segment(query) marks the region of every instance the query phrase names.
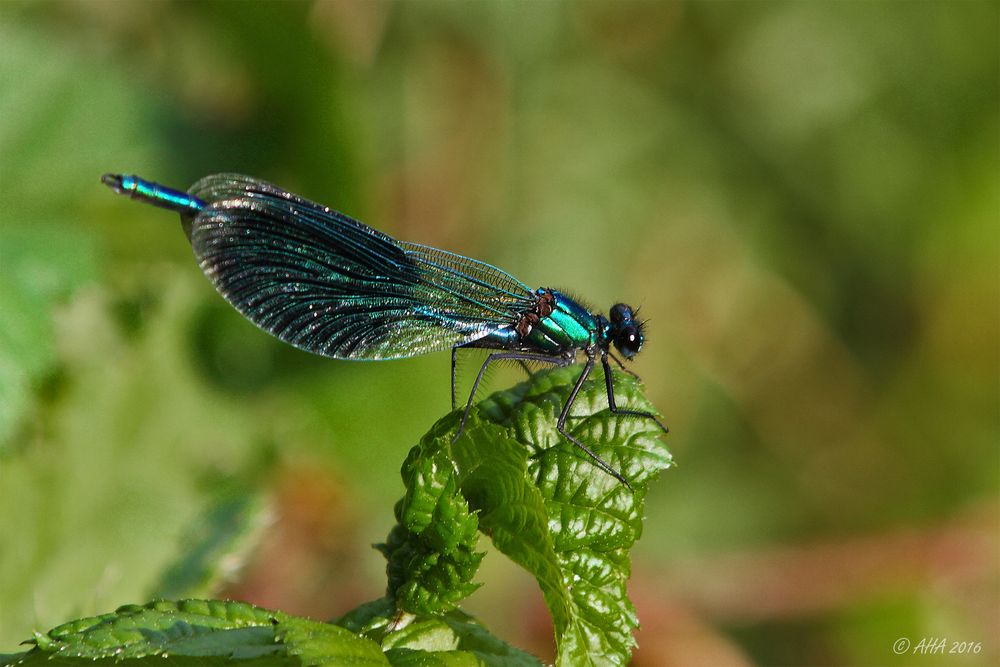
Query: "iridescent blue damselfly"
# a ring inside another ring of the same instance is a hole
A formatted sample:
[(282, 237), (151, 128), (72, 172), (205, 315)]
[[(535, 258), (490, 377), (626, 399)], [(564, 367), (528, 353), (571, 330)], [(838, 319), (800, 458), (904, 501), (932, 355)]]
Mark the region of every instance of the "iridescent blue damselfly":
[(472, 347), (493, 350), (479, 369), (454, 438), (462, 433), (477, 390), (489, 364), (502, 360), (569, 366), (582, 352), (585, 364), (557, 419), (557, 430), (592, 459), (603, 470), (631, 489), (625, 477), (564, 428), (580, 389), (599, 358), (603, 368), (610, 412), (653, 420), (665, 433), (667, 429), (653, 413), (617, 407), (609, 358), (627, 371), (611, 348), (630, 360), (644, 344), (643, 324), (629, 305), (614, 304), (607, 317), (595, 314), (561, 292), (548, 288), (532, 289), (505, 272), (486, 263), (419, 244), (398, 241), (343, 214), (300, 197), (261, 180), (234, 174), (205, 176), (185, 193), (131, 175), (105, 174), (101, 180), (116, 192), (178, 213), (201, 268), (225, 299), (257, 326), (290, 345), (324, 356), (350, 360), (388, 360), (451, 349), (451, 408), (455, 409), (456, 352)]

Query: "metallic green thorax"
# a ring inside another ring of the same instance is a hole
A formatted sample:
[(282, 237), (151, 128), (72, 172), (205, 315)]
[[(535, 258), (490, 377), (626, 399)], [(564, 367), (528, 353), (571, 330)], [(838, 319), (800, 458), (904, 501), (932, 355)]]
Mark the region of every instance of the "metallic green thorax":
[(607, 323), (603, 318), (598, 318), (572, 299), (554, 290), (538, 290), (550, 293), (554, 298), (555, 303), (551, 313), (541, 318), (521, 340), (522, 346), (543, 352), (555, 354), (573, 349), (581, 349), (589, 347), (606, 337)]

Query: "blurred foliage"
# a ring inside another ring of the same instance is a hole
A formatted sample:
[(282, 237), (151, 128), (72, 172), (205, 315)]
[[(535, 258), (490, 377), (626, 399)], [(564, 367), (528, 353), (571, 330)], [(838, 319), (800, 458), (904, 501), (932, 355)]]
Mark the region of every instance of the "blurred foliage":
[[(619, 299), (642, 306), (652, 335), (634, 366), (670, 427), (679, 469), (649, 491), (646, 534), (637, 546), (632, 592), (642, 622), (634, 664), (884, 664), (899, 636), (939, 636), (985, 643), (970, 665), (997, 661), (999, 370), (1000, 9), (995, 2), (847, 3), (821, 2), (103, 2), (0, 3), (0, 597), (0, 649), (66, 619), (149, 598), (164, 583), (216, 588), (218, 573), (178, 578), (177, 563), (195, 563), (204, 525), (234, 517), (215, 553), (229, 553), (228, 588), (214, 591), (294, 613), (336, 616), (381, 588), (381, 561), (367, 546), (387, 534), (406, 447), (448, 408), (447, 354), (383, 364), (340, 363), (307, 356), (271, 340), (230, 311), (200, 276), (174, 217), (112, 197), (97, 179), (105, 171), (130, 171), (180, 188), (218, 170), (250, 173), (346, 211), (393, 235), (491, 261), (532, 285), (567, 287), (603, 310)], [(534, 582), (487, 555), (471, 610), (512, 643), (551, 657), (551, 635)], [(921, 665), (953, 664), (946, 656), (921, 656)]]

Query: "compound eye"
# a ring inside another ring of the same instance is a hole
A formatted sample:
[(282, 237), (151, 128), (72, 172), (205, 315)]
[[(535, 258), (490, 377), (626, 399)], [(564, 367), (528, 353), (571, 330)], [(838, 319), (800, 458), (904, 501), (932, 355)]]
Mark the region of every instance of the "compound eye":
[(644, 335), (634, 326), (627, 326), (622, 329), (615, 338), (615, 345), (626, 358), (630, 358), (640, 351), (644, 341)]
[(611, 322), (618, 324), (631, 320), (633, 315), (630, 307), (624, 304), (619, 303), (614, 305), (610, 310), (609, 315)]

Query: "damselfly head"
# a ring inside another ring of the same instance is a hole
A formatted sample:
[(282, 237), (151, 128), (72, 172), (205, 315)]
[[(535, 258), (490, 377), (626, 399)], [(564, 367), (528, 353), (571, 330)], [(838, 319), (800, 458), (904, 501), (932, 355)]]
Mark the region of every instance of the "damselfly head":
[(640, 351), (644, 342), (643, 323), (635, 319), (635, 311), (626, 304), (618, 303), (613, 306), (609, 313), (611, 328), (611, 338), (615, 346), (625, 358), (630, 359)]

